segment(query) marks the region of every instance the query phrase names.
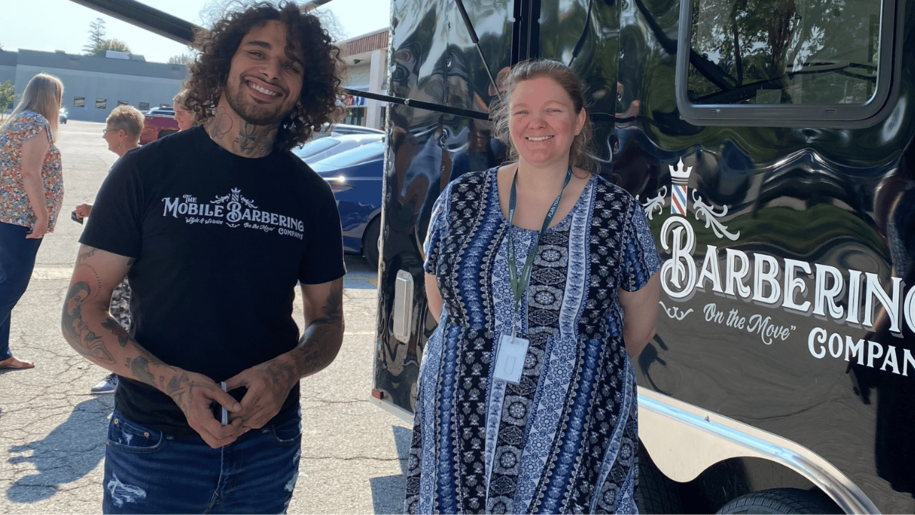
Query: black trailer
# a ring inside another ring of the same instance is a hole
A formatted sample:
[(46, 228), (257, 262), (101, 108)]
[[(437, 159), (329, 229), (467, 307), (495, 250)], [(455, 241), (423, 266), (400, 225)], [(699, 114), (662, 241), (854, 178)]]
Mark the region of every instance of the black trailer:
[[(432, 205), (445, 184), (462, 174), (500, 164), (503, 147), (492, 138), (487, 115), (499, 74), (521, 60), (542, 56), (568, 63), (588, 83), (601, 172), (637, 197), (647, 212), (664, 260), (658, 334), (637, 360), (642, 451), (640, 507), (644, 512), (796, 513), (800, 512), (915, 513), (915, 442), (908, 434), (915, 421), (915, 263), (915, 7), (898, 0), (393, 0), (388, 96), (370, 95), (389, 102), (373, 399), (383, 407), (410, 420), (423, 346), (434, 327), (423, 293), (422, 249)], [(193, 25), (131, 0), (73, 0), (172, 39), (189, 43)]]
[(915, 6), (896, 0), (394, 0), (392, 11), (388, 123), (373, 399), (382, 406), (410, 420), (424, 343), (435, 327), (423, 294), (423, 245), (433, 203), (447, 183), (462, 174), (500, 164), (503, 146), (492, 138), (487, 114), (499, 75), (519, 60), (543, 56), (567, 63), (588, 82), (601, 173), (639, 198), (648, 215), (664, 262), (658, 335), (635, 362), (639, 382), (642, 510), (649, 512), (740, 512), (764, 504), (776, 512), (797, 512), (807, 508), (852, 513), (915, 513), (915, 445), (908, 432), (915, 424), (915, 294), (915, 173)]

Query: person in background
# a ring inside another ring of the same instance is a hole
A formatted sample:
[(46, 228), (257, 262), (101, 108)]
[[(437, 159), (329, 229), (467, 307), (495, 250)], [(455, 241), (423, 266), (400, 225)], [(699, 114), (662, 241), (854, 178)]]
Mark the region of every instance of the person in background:
[[(195, 47), (203, 50), (189, 70), (187, 106), (200, 124), (143, 146), (120, 158), (104, 181), (87, 224), (60, 317), (66, 341), (89, 360), (120, 375), (105, 455), (102, 508), (105, 513), (283, 513), (291, 500), (298, 476), (302, 439), (299, 381), (327, 367), (335, 358), (343, 339), (342, 283), (345, 271), (340, 220), (330, 185), (290, 151), (339, 115), (341, 53), (316, 16), (302, 12), (294, 2), (284, 2), (278, 7), (265, 3), (232, 8), (208, 30), (198, 32)], [(107, 314), (112, 291), (126, 275), (130, 280), (132, 316), (129, 334)], [(301, 284), (305, 326), (301, 334), (293, 316), (296, 284)]]
[[(131, 106), (124, 105), (114, 108), (106, 120), (106, 127), (103, 131), (103, 138), (108, 144), (108, 150), (118, 155), (119, 160), (129, 151), (139, 147), (139, 139), (143, 129), (145, 117), (139, 110)], [(112, 317), (128, 331), (130, 327), (130, 313), (129, 309), (130, 295), (130, 290), (126, 277), (113, 291), (111, 300), (110, 311)], [(113, 372), (89, 390), (94, 394), (110, 394), (115, 392), (118, 384), (118, 375)], [(81, 204), (73, 211), (74, 219), (80, 223), (91, 214), (92, 204)]]
[(545, 59), (518, 63), (506, 77), (492, 113), (495, 135), (505, 142), (514, 163), (466, 174), (449, 184), (436, 202), (425, 245), (425, 282), (429, 309), (439, 325), (427, 343), (419, 378), (413, 439), (408, 464), (405, 510), (410, 513), (637, 513), (634, 491), (638, 473), (637, 392), (631, 357), (637, 356), (654, 335), (659, 294), (660, 258), (641, 206), (630, 194), (600, 177), (588, 150), (591, 129), (582, 82), (566, 65)]
[(188, 110), (185, 103), (187, 98), (187, 90), (185, 89), (176, 94), (173, 100), (173, 105), (175, 113), (174, 118), (178, 124), (180, 131), (186, 130), (190, 128), (194, 125), (194, 113)]
[(33, 363), (14, 358), (9, 346), (12, 311), (28, 287), (38, 250), (45, 234), (54, 230), (64, 195), (61, 155), (54, 143), (57, 139), (63, 85), (59, 78), (40, 72), (29, 81), (17, 106), (0, 126), (0, 369), (26, 369), (35, 367)]

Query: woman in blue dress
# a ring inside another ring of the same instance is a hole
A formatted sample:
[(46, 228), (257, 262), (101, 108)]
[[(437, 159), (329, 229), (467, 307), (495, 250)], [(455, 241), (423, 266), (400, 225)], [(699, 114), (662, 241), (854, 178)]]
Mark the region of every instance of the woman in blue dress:
[(654, 335), (658, 301), (660, 259), (641, 207), (629, 193), (597, 176), (587, 150), (591, 129), (586, 111), (583, 84), (568, 67), (552, 61), (538, 60), (517, 64), (505, 79), (502, 95), (492, 112), (496, 134), (509, 146), (514, 164), (465, 175), (450, 184), (437, 200), (425, 246), (426, 289), (430, 310), (440, 323), (425, 348), (417, 394), (414, 433), (408, 467), (406, 510), (412, 513), (636, 513), (635, 494), (638, 446), (636, 385), (631, 361)]

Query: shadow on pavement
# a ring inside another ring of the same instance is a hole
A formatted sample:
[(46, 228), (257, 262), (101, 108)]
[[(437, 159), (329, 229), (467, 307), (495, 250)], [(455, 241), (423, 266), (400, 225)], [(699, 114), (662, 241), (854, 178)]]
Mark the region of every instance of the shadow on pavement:
[[(52, 430), (43, 439), (34, 441), (26, 445), (13, 446), (8, 450), (12, 456), (8, 462), (15, 467), (24, 463), (31, 463), (37, 473), (22, 477), (10, 485), (7, 491), (7, 496), (10, 501), (18, 503), (32, 503), (52, 497), (58, 490), (61, 485), (79, 480), (97, 467), (104, 457), (107, 437), (107, 418), (112, 409), (110, 401), (93, 398), (80, 403), (75, 407), (66, 421)], [(36, 428), (36, 433), (43, 430)]]
[(372, 478), (370, 480), (374, 513), (378, 514), (387, 513), (403, 513), (404, 505), (406, 470), (412, 436), (412, 430), (404, 427), (392, 426), (396, 446), (402, 472), (400, 475)]

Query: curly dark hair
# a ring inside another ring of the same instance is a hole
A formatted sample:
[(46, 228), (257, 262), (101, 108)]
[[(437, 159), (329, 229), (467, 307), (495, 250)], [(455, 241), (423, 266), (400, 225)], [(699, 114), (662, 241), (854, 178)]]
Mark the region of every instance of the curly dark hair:
[[(490, 104), (490, 118), (494, 124), (493, 135), (504, 143), (508, 150), (509, 160), (517, 161), (519, 156), (512, 142), (509, 127), (509, 109), (510, 97), (518, 83), (539, 78), (550, 78), (560, 85), (571, 98), (575, 112), (580, 112), (582, 108), (587, 108), (586, 89), (584, 82), (566, 65), (556, 61), (545, 59), (534, 59), (517, 63), (509, 72), (501, 76), (499, 82), (500, 95)], [(574, 137), (570, 150), (570, 164), (594, 173), (599, 171), (592, 156), (591, 146), (593, 130), (590, 118), (586, 117), (585, 122), (579, 134)]]
[(341, 77), (343, 65), (339, 50), (333, 43), (331, 37), (315, 15), (301, 12), (298, 6), (291, 2), (284, 2), (276, 6), (270, 3), (258, 2), (245, 8), (227, 9), (227, 13), (208, 30), (199, 30), (195, 36), (194, 47), (201, 52), (189, 67), (190, 75), (186, 83), (187, 97), (184, 105), (195, 115), (195, 124), (201, 124), (214, 115), (218, 102), (226, 87), (232, 59), (245, 35), (254, 28), (268, 21), (279, 21), (287, 26), (287, 38), (305, 53), (302, 88), (296, 107), (280, 123), (274, 146), (282, 150), (288, 150), (308, 140), (315, 130), (320, 130), (324, 124), (337, 121), (344, 110), (337, 104), (341, 94)]

